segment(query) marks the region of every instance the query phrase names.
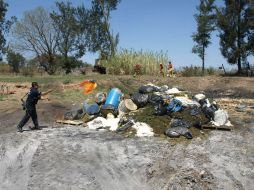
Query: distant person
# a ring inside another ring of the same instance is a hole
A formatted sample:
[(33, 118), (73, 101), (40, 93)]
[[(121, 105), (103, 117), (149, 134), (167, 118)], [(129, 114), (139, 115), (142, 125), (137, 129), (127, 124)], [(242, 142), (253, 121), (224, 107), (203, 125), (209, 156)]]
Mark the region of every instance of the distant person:
[(141, 75), (141, 72), (142, 68), (140, 64), (136, 64), (134, 67), (134, 77), (138, 75)]
[(37, 118), (36, 105), (38, 101), (39, 100), (40, 100), (42, 95), (45, 95), (52, 91), (50, 91), (43, 93), (39, 92), (38, 87), (39, 89), (39, 86), (37, 82), (32, 82), (30, 90), (27, 94), (27, 98), (25, 102), (24, 103), (23, 98), (21, 99), (23, 103), (22, 105), (26, 112), (23, 118), (20, 122), (17, 127), (18, 128), (18, 132), (23, 132), (22, 127), (27, 123), (31, 116), (34, 126), (35, 127), (28, 127), (32, 130), (39, 129), (38, 119)]
[(162, 63), (160, 63), (160, 73), (164, 78), (164, 68)]
[(172, 65), (171, 61), (169, 61), (168, 68), (168, 75), (169, 77), (173, 77), (173, 63)]

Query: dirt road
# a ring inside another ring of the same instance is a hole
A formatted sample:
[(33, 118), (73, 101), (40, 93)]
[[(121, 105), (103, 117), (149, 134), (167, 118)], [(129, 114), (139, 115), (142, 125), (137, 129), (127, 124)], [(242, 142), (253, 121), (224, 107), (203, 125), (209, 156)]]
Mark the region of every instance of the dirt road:
[(201, 189), (253, 189), (254, 183), (253, 179), (254, 175), (253, 169), (254, 165), (253, 136), (254, 128), (254, 124), (249, 124), (240, 134), (236, 131), (231, 132), (219, 131), (212, 131), (207, 138), (197, 138), (182, 144), (175, 144), (165, 140), (157, 138), (125, 138), (119, 135), (105, 131), (99, 132), (80, 127), (48, 128), (38, 131), (29, 131), (22, 133), (11, 133), (0, 136), (0, 168), (1, 172), (0, 177), (0, 189), (17, 189), (21, 190), (30, 189), (77, 189), (102, 190), (163, 189)]
[[(1, 108), (0, 115), (0, 189), (7, 190), (31, 190), (42, 189), (49, 190), (60, 189), (67, 190), (71, 189), (102, 190), (173, 190), (189, 189), (198, 190), (216, 189), (227, 190), (252, 190), (254, 186), (254, 129), (253, 116), (246, 112), (236, 113), (233, 108), (228, 102), (224, 103), (228, 110), (235, 127), (233, 131), (201, 131), (200, 135), (189, 140), (183, 138), (181, 142), (176, 142), (172, 139), (168, 139), (156, 137), (148, 138), (126, 138), (118, 134), (105, 131), (93, 131), (83, 127), (63, 126), (57, 125), (53, 122), (56, 117), (69, 107), (65, 105), (52, 102), (38, 105), (38, 113), (43, 129), (38, 131), (27, 131), (17, 134), (15, 126), (23, 114), (19, 107), (12, 107), (5, 110)], [(245, 96), (251, 97), (252, 90), (248, 91), (247, 87), (241, 87), (250, 93)], [(236, 92), (239, 86), (230, 90)], [(219, 91), (225, 93), (229, 90), (228, 86), (225, 91)], [(194, 91), (198, 89), (193, 88), (187, 89)], [(251, 105), (254, 101), (249, 99)], [(219, 89), (216, 85), (213, 89)]]

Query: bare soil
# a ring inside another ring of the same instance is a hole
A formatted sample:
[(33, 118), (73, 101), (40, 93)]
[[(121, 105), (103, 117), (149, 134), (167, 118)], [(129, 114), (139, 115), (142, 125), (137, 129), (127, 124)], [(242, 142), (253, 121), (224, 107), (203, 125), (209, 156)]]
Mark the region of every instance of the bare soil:
[[(109, 86), (120, 86), (130, 92), (142, 84), (149, 82), (157, 84), (167, 84), (172, 87), (177, 86), (185, 89), (191, 94), (203, 92), (209, 97), (215, 99), (221, 107), (227, 111), (234, 126), (232, 131), (222, 131), (214, 130), (198, 131), (199, 135), (188, 141), (182, 136), (179, 140), (157, 137), (147, 138), (125, 137), (119, 134), (106, 131), (92, 131), (84, 127), (65, 126), (54, 123), (56, 119), (62, 117), (64, 112), (76, 106), (80, 106), (80, 102), (63, 102), (53, 98), (49, 101), (40, 101), (38, 107), (39, 122), (43, 126), (43, 130), (29, 131), (27, 125), (23, 133), (16, 133), (16, 126), (24, 113), (20, 106), (19, 99), (27, 89), (15, 88), (15, 84), (9, 83), (17, 93), (9, 96), (4, 101), (0, 101), (0, 189), (20, 190), (24, 189), (62, 189), (131, 190), (136, 189), (153, 190), (210, 189), (226, 189), (230, 190), (239, 189), (253, 190), (254, 184), (254, 108), (253, 90), (254, 78), (226, 77), (194, 77), (186, 78), (182, 77), (173, 79), (154, 77), (133, 78), (128, 76), (123, 77), (110, 77), (97, 81), (100, 85)], [(247, 105), (248, 109), (242, 112), (235, 111), (235, 106), (241, 103)]]

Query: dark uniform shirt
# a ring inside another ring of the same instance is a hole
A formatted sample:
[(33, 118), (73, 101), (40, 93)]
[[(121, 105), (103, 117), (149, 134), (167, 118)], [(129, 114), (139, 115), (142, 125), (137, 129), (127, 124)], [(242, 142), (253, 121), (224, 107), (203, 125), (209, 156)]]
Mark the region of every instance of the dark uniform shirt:
[(38, 89), (32, 87), (29, 92), (28, 95), (26, 102), (27, 106), (35, 106), (40, 98), (41, 98), (41, 92), (38, 91)]

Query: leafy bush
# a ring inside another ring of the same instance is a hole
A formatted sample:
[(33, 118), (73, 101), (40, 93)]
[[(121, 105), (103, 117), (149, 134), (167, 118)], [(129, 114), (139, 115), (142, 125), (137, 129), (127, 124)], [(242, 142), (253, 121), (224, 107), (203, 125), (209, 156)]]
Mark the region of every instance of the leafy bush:
[(33, 77), (34, 75), (34, 69), (31, 67), (25, 67), (23, 68), (22, 69), (21, 74), (24, 76), (29, 77)]
[(218, 72), (215, 68), (211, 67), (205, 69), (204, 73), (203, 75), (202, 68), (200, 67), (190, 65), (192, 66), (188, 67), (188, 66), (182, 68), (180, 72), (182, 76), (186, 77), (197, 76), (206, 76), (217, 75), (218, 73)]
[(8, 74), (12, 72), (12, 69), (9, 65), (4, 63), (0, 63), (0, 73), (3, 74)]

